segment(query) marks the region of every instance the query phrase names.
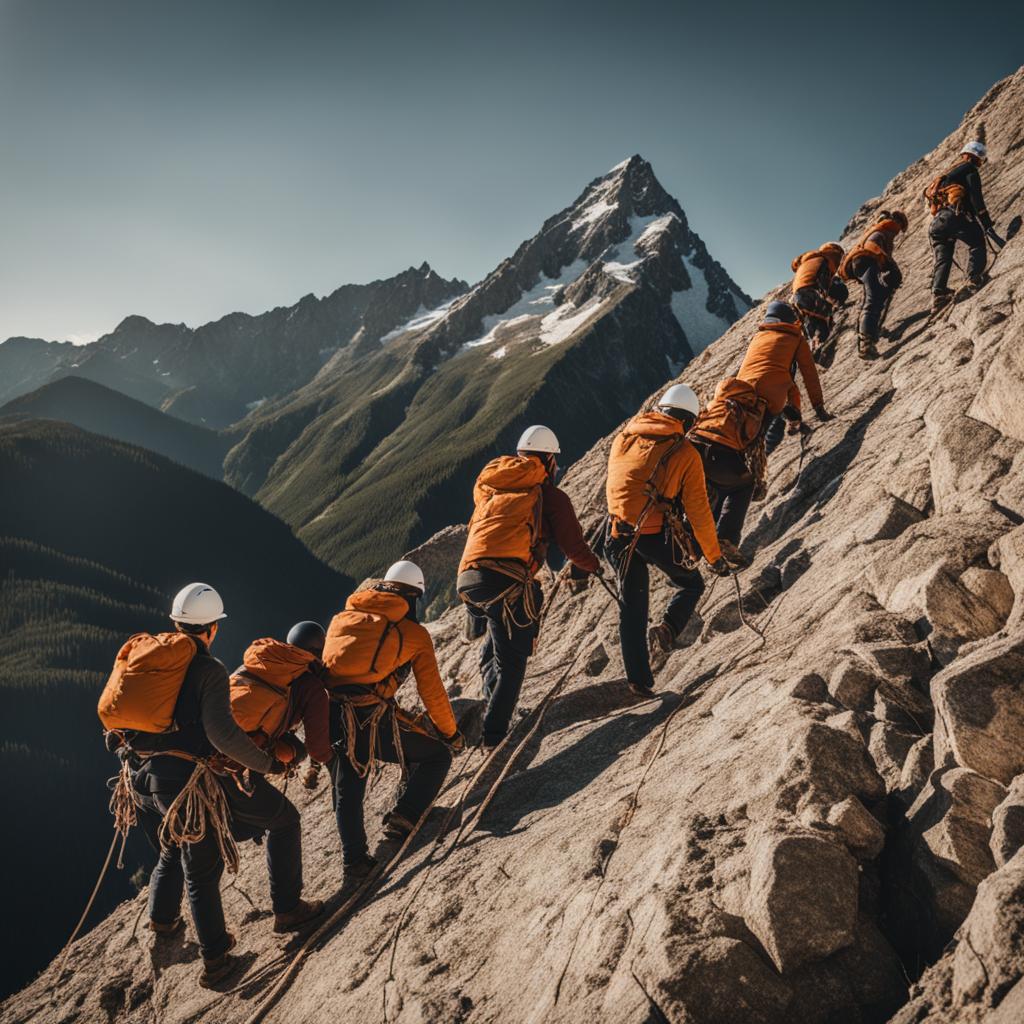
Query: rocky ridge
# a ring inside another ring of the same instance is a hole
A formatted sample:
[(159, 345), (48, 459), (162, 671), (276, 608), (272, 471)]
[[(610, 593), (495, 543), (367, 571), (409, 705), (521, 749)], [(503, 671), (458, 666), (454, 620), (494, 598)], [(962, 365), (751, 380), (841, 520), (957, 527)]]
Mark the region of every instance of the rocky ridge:
[[(992, 159), (984, 174), (989, 208), (1002, 227), (1024, 203), (1024, 69), (992, 88), (949, 139), (902, 174), (852, 218), (845, 241), (882, 205), (901, 205), (912, 221), (899, 255), (907, 280), (893, 303), (882, 360), (864, 365), (854, 354), (851, 314), (823, 387), (835, 421), (819, 426), (803, 454), (792, 438), (771, 459), (769, 499), (752, 509), (744, 543), (756, 557), (734, 592), (728, 580), (709, 587), (685, 646), (658, 666), (659, 695), (639, 703), (623, 686), (614, 604), (601, 589), (553, 601), (521, 701), (525, 717), (559, 678), (566, 682), (475, 834), (428, 866), (438, 816), (387, 885), (308, 959), (269, 1020), (493, 1021), (872, 1022), (893, 1019), (901, 1024), (1019, 1020), (1024, 1006), (1024, 853), (1020, 852), (1024, 766), (1024, 433), (1021, 416), (1024, 244), (1017, 239), (997, 261), (993, 282), (935, 326), (926, 324), (930, 256), (920, 190), (984, 121)], [(5, 1004), (0, 1021), (245, 1021), (286, 961), (272, 940), (261, 851), (249, 849), (238, 884), (226, 890), (228, 917), (239, 931), (247, 974), (232, 992), (212, 995), (195, 987), (194, 942), (151, 948), (138, 926), (143, 898), (122, 907), (28, 989)], [(325, 896), (337, 888), (339, 859), (328, 797), (303, 795), (308, 891)], [(458, 609), (432, 627), (459, 707), (479, 695), (475, 649), (463, 642)], [(736, 364), (757, 321), (755, 310), (689, 365), (684, 378), (706, 396)], [(601, 516), (607, 437), (576, 464), (566, 484), (590, 526)], [(388, 807), (393, 777), (371, 793), (368, 819)], [(455, 779), (440, 802), (455, 800)], [(656, 586), (653, 609), (667, 596)]]

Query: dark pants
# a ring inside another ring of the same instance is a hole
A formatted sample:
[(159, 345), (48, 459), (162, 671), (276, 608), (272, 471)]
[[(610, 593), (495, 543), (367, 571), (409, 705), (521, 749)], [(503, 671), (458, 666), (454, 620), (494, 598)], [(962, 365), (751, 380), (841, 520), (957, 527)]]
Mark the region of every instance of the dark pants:
[[(340, 704), (333, 702), (331, 708), (331, 738), (338, 746), (330, 767), (333, 784), (333, 802), (345, 863), (354, 863), (368, 853), (363, 810), (367, 778), (359, 776), (345, 752)], [(394, 809), (397, 814), (412, 822), (416, 822), (438, 794), (451, 767), (451, 754), (446, 744), (433, 737), (402, 728), (400, 734), (403, 757), (408, 769), (408, 778)], [(390, 763), (399, 763), (389, 717), (384, 717), (378, 729), (376, 759)], [(370, 755), (370, 729), (361, 726), (357, 732), (355, 747), (356, 757), (361, 764), (366, 764)], [(374, 711), (373, 707), (355, 708), (356, 719), (362, 726)]]
[(753, 492), (755, 483), (742, 454), (734, 449), (713, 442), (697, 447), (703, 459), (706, 480), (716, 494), (711, 508), (715, 517), (718, 537), (738, 545)]
[(862, 297), (859, 319), (859, 331), (860, 335), (877, 341), (886, 309), (894, 290), (889, 271), (883, 272), (876, 261), (868, 257), (862, 257), (853, 268), (862, 286)]
[(768, 456), (777, 448), (784, 438), (786, 425), (786, 419), (781, 413), (771, 418), (765, 433), (765, 452)]
[[(207, 959), (218, 956), (229, 947), (219, 887), (224, 866), (215, 835), (209, 829), (202, 842), (161, 850), (158, 835), (165, 812), (186, 783), (188, 775), (183, 778), (181, 767), (193, 768), (188, 762), (180, 762), (161, 774), (161, 764), (167, 758), (156, 758), (144, 764), (134, 779), (140, 802), (140, 824), (160, 857), (150, 877), (149, 912), (151, 920), (169, 924), (179, 916), (183, 891), (187, 887), (190, 908), (202, 954)], [(236, 840), (257, 839), (267, 834), (266, 847), (272, 904), (275, 914), (290, 911), (298, 904), (302, 890), (301, 833), (299, 813), (287, 798), (261, 776), (253, 775), (253, 795), (245, 796), (230, 779), (221, 781), (230, 810), (233, 834)]]
[[(685, 627), (705, 589), (700, 573), (677, 565), (673, 561), (672, 545), (663, 533), (640, 535), (621, 586), (620, 640), (627, 679), (631, 683), (648, 689), (654, 686), (648, 653), (647, 632), (649, 608), (649, 565), (658, 568), (668, 577), (675, 589), (664, 614), (664, 621), (677, 637)], [(619, 554), (629, 543), (624, 540), (613, 540), (609, 551), (614, 565), (618, 561)]]
[(831, 331), (833, 309), (830, 303), (823, 299), (819, 292), (810, 288), (802, 288), (793, 293), (792, 301), (800, 310), (804, 319), (804, 331), (810, 342), (820, 344), (826, 341)]
[(966, 275), (972, 279), (978, 279), (984, 274), (987, 258), (986, 246), (984, 233), (977, 220), (962, 213), (958, 213), (947, 207), (939, 211), (932, 220), (929, 229), (929, 237), (933, 248), (934, 268), (932, 283), (933, 295), (946, 292), (953, 262), (956, 243), (960, 241), (969, 247)]
[[(511, 578), (492, 570), (469, 570), (460, 575), (459, 591), (469, 602), (470, 615), (487, 618), (487, 636), (481, 649), (479, 661), (484, 697), (487, 703), (482, 725), (484, 742), (491, 744), (499, 742), (507, 733), (518, 702), (529, 658), (533, 652), (538, 632), (538, 621), (529, 622), (521, 599), (511, 607), (511, 630), (506, 623), (502, 603), (493, 604), (484, 612), (475, 605), (486, 605), (509, 586)], [(543, 599), (540, 585), (532, 582), (535, 609), (539, 612)]]

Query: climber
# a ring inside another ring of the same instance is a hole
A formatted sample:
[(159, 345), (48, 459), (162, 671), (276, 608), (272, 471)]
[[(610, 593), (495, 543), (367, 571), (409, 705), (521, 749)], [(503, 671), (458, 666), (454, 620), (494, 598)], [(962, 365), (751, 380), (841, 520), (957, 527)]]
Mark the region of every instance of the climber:
[(987, 147), (982, 141), (971, 141), (961, 149), (960, 160), (952, 169), (934, 179), (924, 192), (932, 217), (929, 233), (934, 258), (932, 314), (937, 313), (953, 301), (954, 292), (947, 287), (957, 241), (961, 241), (968, 246), (967, 278), (970, 291), (978, 291), (986, 282), (986, 234), (1000, 250), (1006, 243), (996, 232), (983, 198), (979, 168), (987, 158)]
[(738, 547), (745, 517), (757, 485), (764, 489), (764, 441), (767, 404), (751, 384), (738, 378), (727, 378), (719, 383), (713, 399), (699, 415), (688, 436), (701, 457), (709, 493), (713, 493), (712, 504), (719, 544), (724, 556), (734, 566), (746, 566), (746, 560)]
[[(670, 651), (685, 627), (705, 588), (696, 566), (699, 558), (690, 530), (715, 575), (727, 575), (730, 568), (720, 548), (709, 503), (700, 457), (685, 435), (700, 413), (698, 398), (690, 388), (679, 383), (666, 390), (654, 411), (636, 414), (614, 440), (609, 457), (606, 492), (609, 515), (605, 551), (618, 572), (620, 589), (620, 639), (628, 687), (638, 695), (649, 696), (655, 689), (648, 647)], [(649, 565), (661, 569), (675, 589), (661, 621), (646, 633), (649, 608)], [(681, 520), (683, 511), (690, 527)]]
[(809, 346), (801, 328), (797, 311), (787, 302), (773, 301), (768, 303), (764, 317), (748, 347), (736, 377), (751, 384), (759, 397), (765, 399), (767, 416), (772, 417), (766, 431), (766, 454), (770, 454), (782, 439), (782, 418), (787, 421), (786, 433), (797, 434), (809, 431), (802, 421), (801, 399), (794, 375), (798, 368), (817, 419), (823, 423), (833, 418), (825, 409), (819, 377)]
[[(296, 808), (262, 776), (284, 772), (284, 765), (269, 752), (256, 746), (234, 721), (230, 708), (228, 675), (222, 663), (209, 654), (225, 614), (222, 600), (214, 589), (200, 582), (185, 586), (174, 599), (170, 616), (177, 632), (156, 635), (136, 634), (122, 647), (99, 704), (99, 716), (106, 729), (107, 743), (131, 769), (135, 801), (147, 836), (160, 853), (149, 881), (149, 927), (159, 936), (175, 934), (181, 927), (180, 906), (186, 882), (191, 912), (204, 964), (199, 983), (206, 988), (226, 978), (240, 962), (229, 954), (236, 940), (226, 929), (219, 885), (224, 866), (221, 843), (223, 828), (238, 838), (266, 838), (275, 933), (296, 930), (323, 912), (323, 902), (303, 900), (300, 821)], [(167, 813), (178, 796), (198, 783), (219, 788), (226, 802), (229, 820), (217, 823), (204, 809), (200, 838), (175, 845), (160, 835), (177, 817)], [(252, 772), (250, 787), (225, 771), (217, 753)]]
[[(399, 764), (403, 786), (395, 806), (383, 816), (383, 833), (386, 842), (403, 842), (433, 802), (449, 771), (452, 755), (464, 750), (465, 741), (457, 726), (438, 668), (431, 636), (417, 620), (417, 602), (426, 588), (422, 571), (411, 561), (399, 561), (389, 568), (384, 579), (352, 594), (328, 627), (323, 657), (331, 703), (331, 736), (337, 755), (332, 762), (333, 798), (343, 854), (345, 885), (358, 884), (370, 875), (378, 863), (368, 850), (363, 811), (367, 778), (377, 761)], [(399, 707), (394, 696), (411, 671), (431, 725)]]
[[(329, 704), (323, 678), (322, 654), (326, 635), (322, 625), (306, 620), (293, 626), (285, 643), (272, 638), (255, 640), (243, 654), (243, 663), (230, 677), (232, 712), (237, 722), (260, 747), (271, 750), (275, 757), (289, 766), (300, 764), (308, 754), (317, 765), (329, 764), (334, 756), (329, 737), (328, 710)], [(302, 722), (305, 743), (296, 736), (294, 730)]]
[(499, 456), (484, 467), (474, 484), (474, 509), (457, 579), (457, 591), (477, 625), (486, 626), (487, 638), (482, 647), (479, 661), (486, 707), (483, 720), (483, 745), (492, 748), (501, 742), (508, 730), (517, 704), (528, 661), (537, 640), (543, 596), (535, 577), (548, 557), (552, 543), (571, 561), (570, 579), (581, 582), (600, 571), (600, 562), (586, 541), (569, 496), (556, 486), (560, 446), (554, 432), (543, 425), (530, 426), (519, 439), (516, 456)]
[(863, 290), (859, 321), (858, 354), (862, 359), (870, 360), (878, 357), (877, 345), (882, 326), (894, 293), (902, 285), (902, 274), (893, 254), (896, 237), (907, 230), (908, 222), (906, 215), (897, 210), (891, 212), (883, 210), (877, 216), (856, 245), (848, 251), (840, 264), (839, 274), (845, 281), (859, 280)]
[(792, 284), (791, 304), (797, 309), (803, 322), (805, 332), (815, 352), (828, 340), (836, 308), (842, 306), (848, 298), (848, 288), (837, 275), (838, 268), (844, 254), (843, 248), (837, 242), (828, 242), (816, 250), (802, 254), (793, 260), (791, 266), (795, 273)]

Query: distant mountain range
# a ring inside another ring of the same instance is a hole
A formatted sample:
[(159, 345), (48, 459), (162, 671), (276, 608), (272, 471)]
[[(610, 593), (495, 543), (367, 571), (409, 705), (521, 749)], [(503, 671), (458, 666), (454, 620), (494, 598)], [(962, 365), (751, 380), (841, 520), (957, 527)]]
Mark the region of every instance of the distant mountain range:
[[(23, 982), (58, 949), (73, 926), (98, 871), (112, 833), (104, 781), (118, 766), (105, 749), (94, 707), (119, 645), (133, 632), (169, 629), (167, 614), (173, 593), (189, 580), (205, 580), (221, 590), (228, 611), (213, 651), (233, 669), (250, 640), (265, 635), (283, 636), (293, 622), (311, 618), (326, 622), (342, 605), (353, 583), (319, 562), (280, 521), (231, 488), (145, 450), (102, 438), (62, 422), (0, 420), (0, 697), (0, 762), (5, 778), (5, 805), (14, 820), (31, 826), (32, 842), (4, 844), (0, 857), (0, 876), (10, 880), (5, 909), (11, 921), (31, 921), (40, 906), (47, 907), (46, 923), (23, 929), (5, 953), (4, 981)], [(130, 892), (127, 872), (113, 872), (97, 907), (101, 914)]]
[[(566, 465), (630, 413), (653, 388), (680, 369), (750, 307), (751, 300), (710, 255), (677, 201), (663, 189), (647, 162), (636, 155), (590, 183), (572, 205), (555, 215), (476, 286), (442, 278), (426, 264), (367, 285), (345, 285), (321, 300), (313, 296), (258, 316), (235, 313), (194, 329), (133, 316), (91, 345), (76, 348), (17, 338), (0, 345), (0, 376), (9, 381), (3, 413), (60, 417), (101, 433), (150, 448), (226, 481), (285, 520), (322, 559), (356, 578), (364, 577), (469, 513), (471, 482), (481, 463), (512, 444), (528, 422), (546, 422), (559, 433)], [(163, 420), (97, 387), (101, 385), (168, 414)], [(221, 437), (176, 429), (170, 419), (220, 431)]]
[(63, 421), (100, 435), (140, 446), (218, 480), (223, 477), (223, 460), (229, 445), (222, 435), (165, 413), (94, 381), (75, 376), (62, 377), (0, 407), (0, 418), (46, 419)]

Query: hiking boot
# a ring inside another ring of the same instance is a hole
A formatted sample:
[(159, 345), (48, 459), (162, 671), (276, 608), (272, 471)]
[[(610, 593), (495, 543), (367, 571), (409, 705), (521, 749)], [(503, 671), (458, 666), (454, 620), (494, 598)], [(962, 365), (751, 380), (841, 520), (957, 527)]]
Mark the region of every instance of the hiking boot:
[(743, 569), (749, 567), (750, 561), (735, 544), (728, 540), (720, 537), (719, 544), (722, 555), (725, 560), (732, 569)]
[(627, 680), (627, 687), (632, 693), (642, 698), (648, 698), (654, 695), (655, 691), (653, 686), (649, 687), (638, 683)]
[(199, 985), (204, 988), (211, 988), (231, 975), (241, 963), (240, 959), (231, 955), (230, 951), (235, 947), (237, 941), (234, 935), (227, 933), (228, 944), (224, 952), (215, 957), (203, 960), (204, 967), (199, 979)]
[(404, 841), (415, 828), (415, 823), (393, 810), (384, 815), (383, 821), (383, 832), (385, 839), (395, 841)]
[(353, 861), (345, 861), (343, 867), (344, 871), (343, 880), (343, 887), (354, 887), (360, 885), (371, 875), (378, 865), (377, 859), (367, 853)]
[(324, 902), (320, 900), (306, 900), (300, 899), (297, 905), (291, 911), (275, 914), (273, 929), (274, 933), (281, 933), (299, 930), (322, 913), (324, 909)]
[(669, 625), (665, 623), (661, 623), (650, 628), (648, 634), (649, 647), (653, 653), (657, 651), (668, 652), (674, 648), (675, 642), (675, 636)]
[(971, 278), (965, 288), (968, 296), (976, 294), (979, 291), (990, 281), (990, 277), (986, 272), (976, 277)]
[(951, 304), (955, 293), (951, 289), (947, 289), (941, 292), (934, 293), (932, 299), (931, 314), (935, 315)]
[(184, 923), (183, 918), (179, 916), (173, 922), (161, 922), (151, 919), (148, 924), (149, 930), (153, 932), (157, 939), (168, 938), (173, 936), (179, 932), (184, 928)]
[(873, 360), (878, 358), (879, 354), (877, 350), (877, 339), (862, 335), (858, 337), (857, 350), (859, 357), (864, 360)]

